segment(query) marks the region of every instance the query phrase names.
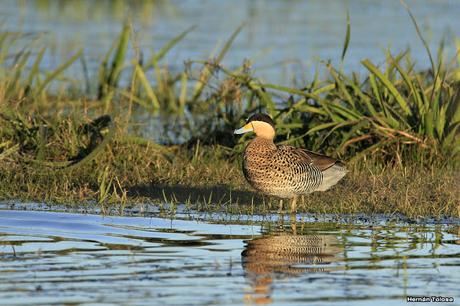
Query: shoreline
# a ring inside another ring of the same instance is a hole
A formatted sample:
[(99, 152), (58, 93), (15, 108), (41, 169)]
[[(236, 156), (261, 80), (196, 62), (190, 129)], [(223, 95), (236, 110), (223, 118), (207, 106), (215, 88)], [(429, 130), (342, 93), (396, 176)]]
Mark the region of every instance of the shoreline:
[[(275, 211), (268, 214), (253, 214), (241, 215), (218, 211), (210, 212), (193, 210), (188, 208), (183, 203), (176, 206), (165, 204), (160, 210), (160, 207), (152, 204), (141, 203), (126, 207), (121, 211), (115, 207), (111, 207), (110, 210), (102, 211), (99, 207), (92, 205), (83, 205), (79, 207), (47, 203), (23, 202), (12, 200), (2, 200), (0, 203), (0, 211), (18, 211), (41, 212), (62, 213), (103, 216), (108, 217), (160, 218), (161, 219), (197, 221), (197, 222), (235, 224), (255, 224), (267, 222), (292, 222), (292, 215), (288, 214), (280, 214)], [(440, 225), (445, 226), (460, 226), (460, 217), (443, 217), (439, 218), (429, 217), (423, 217), (412, 219), (400, 214), (332, 214), (296, 213), (296, 222), (315, 223), (323, 223), (350, 224), (364, 226), (436, 226)]]

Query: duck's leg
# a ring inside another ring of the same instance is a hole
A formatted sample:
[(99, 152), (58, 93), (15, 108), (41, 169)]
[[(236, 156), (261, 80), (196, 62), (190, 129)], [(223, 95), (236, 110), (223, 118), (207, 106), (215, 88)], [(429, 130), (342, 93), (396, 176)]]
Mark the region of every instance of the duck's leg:
[(297, 196), (295, 196), (292, 198), (291, 205), (291, 213), (296, 213), (296, 208)]
[(290, 221), (292, 233), (293, 235), (297, 235), (297, 228), (296, 219), (296, 215), (292, 214), (290, 216)]
[(279, 202), (279, 206), (278, 213), (282, 213), (283, 211), (283, 199), (280, 199)]

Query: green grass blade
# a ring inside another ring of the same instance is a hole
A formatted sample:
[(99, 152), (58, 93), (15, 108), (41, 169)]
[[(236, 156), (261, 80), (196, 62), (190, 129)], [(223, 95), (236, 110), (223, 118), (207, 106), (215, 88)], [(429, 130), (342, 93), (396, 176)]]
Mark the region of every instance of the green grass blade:
[(187, 96), (187, 92), (188, 80), (187, 73), (183, 72), (181, 75), (181, 86), (179, 98), (179, 108), (181, 113), (183, 113), (185, 108)]
[(379, 78), (382, 83), (389, 91), (393, 96), (396, 100), (401, 108), (402, 108), (406, 115), (411, 115), (411, 111), (407, 103), (392, 83), (383, 75), (379, 69), (370, 62), (370, 60), (366, 59), (362, 61), (362, 63), (369, 71), (377, 77)]
[(196, 25), (194, 25), (184, 31), (167, 42), (158, 52), (154, 54), (150, 60), (147, 62), (152, 66), (148, 66), (148, 68), (152, 67), (153, 63), (157, 63), (177, 44), (182, 40), (192, 31), (196, 28)]
[(329, 64), (328, 69), (331, 75), (334, 79), (339, 90), (339, 92), (344, 96), (340, 98), (344, 100), (345, 101), (347, 101), (352, 108), (356, 108), (355, 102), (352, 96), (348, 90), (346, 84), (344, 80), (344, 76), (340, 73), (336, 72), (334, 68)]
[(419, 92), (415, 87), (409, 75), (400, 65), (397, 60), (391, 57), (392, 63), (395, 67), (403, 79), (406, 85), (409, 89), (412, 96), (413, 96), (420, 114), (423, 114), (425, 110), (424, 104)]
[(343, 106), (338, 103), (329, 103), (329, 107), (337, 113), (348, 120), (355, 120), (363, 117), (365, 115), (358, 113), (357, 109), (353, 109), (349, 108)]
[(350, 22), (350, 15), (348, 9), (347, 11), (347, 19), (346, 33), (343, 47), (341, 57), (341, 61), (343, 62), (349, 45), (350, 39), (350, 33), (351, 35), (350, 27), (351, 29)]
[(303, 103), (303, 104), (299, 106), (293, 106), (301, 112), (305, 112), (314, 113), (322, 115), (327, 115), (326, 111), (324, 109), (317, 107), (316, 107)]
[(36, 92), (36, 95), (39, 95), (46, 87), (49, 83), (55, 79), (72, 64), (81, 56), (83, 50), (79, 50), (78, 52), (71, 57), (64, 63), (46, 77), (45, 79), (40, 85)]
[(406, 4), (404, 0), (401, 0), (402, 5), (404, 6), (410, 17), (415, 27), (417, 34), (421, 40), (427, 52), (431, 65), (431, 67), (434, 74), (436, 70), (436, 68), (432, 55), (429, 47), (428, 44), (421, 33), (421, 31), (415, 18), (407, 4)]
[(304, 97), (313, 99), (318, 100), (319, 98), (318, 96), (301, 90), (284, 86), (273, 84), (263, 83), (265, 84), (260, 84), (260, 87), (264, 88), (268, 88), (277, 90), (283, 92), (289, 93), (290, 94), (304, 96)]
[(13, 68), (14, 74), (12, 78), (8, 79), (7, 78), (6, 85), (7, 83), (6, 90), (6, 96), (9, 97), (13, 95), (14, 93), (18, 92), (18, 89), (20, 85), (21, 77), (23, 70), (29, 58), (30, 54), (30, 52), (24, 52), (26, 53), (22, 53)]
[(46, 46), (44, 46), (39, 52), (30, 71), (29, 75), (26, 82), (26, 86), (27, 86), (30, 88), (32, 88), (33, 79), (40, 74), (40, 65), (43, 58), (44, 54), (46, 50)]
[[(196, 101), (201, 94), (211, 75), (215, 68), (215, 65), (209, 66), (211, 65), (205, 65), (201, 73), (200, 78), (195, 87), (193, 97), (193, 101)], [(243, 23), (234, 31), (230, 37), (226, 42), (221, 50), (215, 60), (216, 65), (220, 64), (224, 57), (226, 55), (235, 39), (242, 29), (243, 27)]]
[(264, 106), (268, 109), (271, 114), (276, 108), (276, 106), (270, 95), (255, 81), (251, 80), (248, 84), (249, 89), (253, 91), (260, 100)]
[(242, 24), (234, 31), (230, 37), (226, 42), (222, 49), (219, 53), (216, 59), (216, 62), (219, 63), (221, 62), (229, 50), (234, 41), (243, 28), (244, 24)]
[(291, 138), (284, 141), (281, 141), (280, 144), (285, 144), (292, 143), (296, 141), (314, 133), (315, 132), (330, 128), (335, 126), (339, 124), (340, 123), (332, 122), (328, 122), (326, 123), (320, 124), (310, 129), (306, 132), (298, 136), (294, 137)]
[(330, 122), (326, 123), (320, 124), (308, 130), (307, 134), (305, 135), (309, 135), (313, 133), (321, 130), (328, 129), (337, 125), (339, 123), (333, 122)]
[(311, 92), (312, 96), (313, 95), (319, 96), (320, 94), (334, 90), (336, 87), (337, 86), (333, 83), (326, 85)]
[(156, 95), (153, 89), (140, 65), (136, 64), (135, 68), (135, 72), (146, 92), (146, 93), (150, 100), (154, 111), (156, 111), (160, 109), (160, 104)]
[(111, 55), (116, 46), (115, 42), (106, 53), (99, 67), (99, 73), (98, 71), (99, 76), (98, 83), (98, 90), (97, 97), (98, 95), (98, 100), (102, 99), (103, 97), (107, 92), (107, 81), (109, 73), (108, 64)]
[(128, 23), (125, 23), (123, 27), (122, 32), (118, 41), (118, 42), (114, 57), (112, 61), (110, 70), (107, 77), (106, 83), (112, 87), (116, 87), (119, 79), (120, 73), (122, 69), (127, 51), (129, 42), (130, 34), (130, 28)]

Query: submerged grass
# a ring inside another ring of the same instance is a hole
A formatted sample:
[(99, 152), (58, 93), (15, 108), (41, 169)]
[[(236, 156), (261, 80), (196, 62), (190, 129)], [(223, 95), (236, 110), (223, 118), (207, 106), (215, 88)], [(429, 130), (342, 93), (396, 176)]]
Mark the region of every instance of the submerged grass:
[[(80, 62), (85, 72), (85, 58), (80, 50), (53, 71), (44, 71), (39, 67), (47, 47), (43, 47), (33, 56), (36, 40), (30, 41), (19, 33), (0, 33), (0, 198), (65, 203), (72, 205), (94, 203), (104, 209), (112, 205), (124, 207), (139, 202), (165, 203), (185, 203), (187, 207), (208, 211), (221, 210), (237, 213), (264, 213), (277, 208), (277, 200), (254, 193), (245, 182), (241, 172), (240, 154), (248, 140), (247, 135), (237, 140), (231, 133), (250, 113), (264, 110), (274, 118), (278, 131), (277, 141), (316, 150), (346, 160), (351, 171), (344, 181), (326, 193), (316, 193), (302, 198), (299, 211), (318, 213), (400, 213), (413, 218), (421, 216), (459, 216), (460, 103), (459, 54), (451, 61), (446, 60), (441, 49), (437, 65), (427, 47), (432, 66), (429, 71), (417, 71), (408, 51), (395, 55), (388, 51), (385, 65), (377, 65), (366, 59), (361, 62), (368, 72), (365, 76), (357, 73), (346, 74), (328, 62), (324, 63), (325, 77), (314, 76), (311, 82), (299, 88), (264, 83), (252, 75), (249, 61), (232, 70), (220, 64), (241, 28), (237, 28), (214, 59), (189, 62), (183, 71), (171, 72), (160, 60), (194, 28), (187, 29), (153, 54), (148, 61), (144, 63), (130, 24), (125, 23), (119, 38), (103, 60), (92, 93), (88, 75), (84, 81), (70, 79), (66, 71)], [(140, 115), (152, 120), (182, 118), (186, 125), (168, 124), (168, 128), (188, 132), (189, 138), (181, 144), (159, 144), (142, 136), (134, 126)], [(341, 58), (345, 59), (350, 37), (350, 22), (348, 17), (346, 36)], [(128, 60), (129, 48), (134, 49), (135, 57)]]

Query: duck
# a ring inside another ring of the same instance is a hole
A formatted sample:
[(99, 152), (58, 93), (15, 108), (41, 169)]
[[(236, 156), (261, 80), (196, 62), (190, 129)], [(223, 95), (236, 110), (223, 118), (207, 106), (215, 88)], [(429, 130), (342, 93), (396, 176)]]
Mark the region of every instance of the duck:
[(326, 191), (339, 182), (348, 172), (343, 162), (333, 158), (301, 148), (285, 145), (275, 145), (274, 140), (276, 133), (275, 123), (269, 115), (261, 113), (256, 113), (247, 119), (246, 124), (241, 128), (234, 130), (234, 134), (243, 134), (251, 132), (255, 133), (255, 137), (251, 140), (245, 148), (243, 155), (242, 169), (245, 178), (252, 187), (263, 194), (280, 198), (279, 212), (283, 212), (283, 199), (291, 199), (291, 213), (297, 213), (297, 200), (299, 196), (303, 196), (318, 191)]

